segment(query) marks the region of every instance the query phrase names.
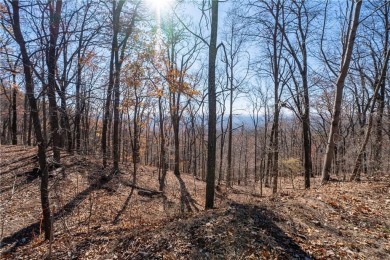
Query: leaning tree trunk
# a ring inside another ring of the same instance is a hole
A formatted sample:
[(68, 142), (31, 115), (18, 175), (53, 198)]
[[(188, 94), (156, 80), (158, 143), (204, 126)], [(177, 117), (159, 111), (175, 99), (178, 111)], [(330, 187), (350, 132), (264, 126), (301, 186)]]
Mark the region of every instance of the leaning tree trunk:
[(41, 184), (40, 188), (42, 213), (43, 219), (43, 226), (46, 240), (50, 239), (51, 231), (51, 216), (49, 200), (48, 181), (48, 172), (46, 160), (46, 141), (43, 137), (40, 122), (37, 101), (34, 95), (34, 82), (32, 76), (32, 65), (26, 48), (25, 41), (20, 28), (19, 1), (12, 1), (13, 14), (12, 17), (13, 24), (12, 24), (14, 36), (16, 41), (19, 46), (22, 58), (25, 81), (26, 95), (31, 109), (30, 116), (33, 120), (34, 128), (38, 146), (38, 160), (41, 173)]
[(355, 164), (352, 175), (350, 179), (351, 181), (356, 180), (356, 181), (360, 181), (360, 174), (359, 174), (362, 163), (363, 157), (364, 156), (366, 147), (370, 136), (373, 123), (374, 111), (378, 92), (382, 85), (382, 82), (385, 82), (387, 70), (389, 59), (390, 50), (388, 49), (387, 48), (385, 59), (381, 73), (376, 83), (375, 88), (372, 99), (371, 100), (370, 112), (368, 122), (368, 124), (363, 142), (361, 145), (359, 153), (356, 159)]
[(329, 181), (330, 177), (331, 164), (334, 156), (335, 138), (337, 137), (339, 130), (339, 124), (341, 111), (341, 107), (344, 85), (345, 80), (348, 73), (350, 63), (352, 55), (353, 47), (355, 42), (356, 34), (359, 23), (360, 10), (362, 5), (362, 0), (358, 0), (354, 10), (353, 19), (350, 23), (350, 27), (349, 29), (346, 50), (342, 56), (341, 69), (338, 77), (336, 83), (335, 99), (334, 103), (330, 129), (328, 139), (322, 172), (322, 184), (323, 184)]

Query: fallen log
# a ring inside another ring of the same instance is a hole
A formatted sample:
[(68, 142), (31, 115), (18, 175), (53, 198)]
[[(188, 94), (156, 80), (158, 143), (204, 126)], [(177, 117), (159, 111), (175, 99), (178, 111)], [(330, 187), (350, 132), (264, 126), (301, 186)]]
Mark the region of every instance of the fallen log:
[(146, 197), (157, 197), (164, 196), (164, 194), (162, 191), (152, 190), (138, 186), (130, 182), (122, 180), (121, 183), (124, 185), (138, 190), (138, 195)]
[(138, 195), (146, 197), (159, 197), (163, 195), (163, 192), (160, 191), (146, 190), (143, 189), (138, 191)]

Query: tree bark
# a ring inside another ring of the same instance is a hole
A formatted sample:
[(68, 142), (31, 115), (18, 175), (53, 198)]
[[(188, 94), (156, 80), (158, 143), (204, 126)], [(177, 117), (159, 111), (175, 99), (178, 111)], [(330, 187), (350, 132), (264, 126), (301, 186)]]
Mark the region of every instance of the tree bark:
[(116, 72), (115, 63), (115, 55), (118, 55), (118, 44), (119, 22), (121, 9), (124, 4), (125, 0), (120, 0), (117, 7), (115, 0), (113, 3), (113, 21), (112, 19), (113, 32), (111, 48), (110, 66), (109, 75), (109, 80), (107, 90), (107, 96), (105, 104), (105, 110), (103, 120), (102, 133), (102, 137), (101, 141), (103, 158), (103, 167), (107, 167), (107, 145), (108, 131), (111, 111), (111, 107), (112, 97), (114, 86)]
[[(110, 114), (111, 113), (110, 108), (112, 100), (112, 93), (114, 78), (114, 55), (113, 51), (114, 47), (114, 40), (113, 40), (110, 64), (109, 81), (107, 89), (107, 96), (105, 104), (104, 114), (102, 126), (102, 137), (101, 141), (103, 160), (103, 167), (105, 168), (107, 165), (107, 146), (108, 126), (109, 122)], [(115, 36), (115, 32), (114, 31), (114, 35), (113, 38)]]
[(217, 42), (218, 20), (218, 1), (212, 1), (211, 8), (211, 32), (209, 48), (208, 88), (209, 108), (208, 136), (208, 142), (207, 146), (208, 150), (207, 163), (206, 190), (206, 199), (205, 208), (210, 209), (214, 207), (215, 183), (215, 176), (216, 154), (216, 94), (215, 77), (217, 49), (216, 42)]
[[(23, 145), (27, 145), (27, 140), (28, 128), (27, 124), (28, 118), (27, 112), (28, 108), (28, 98), (26, 94), (25, 93), (24, 99), (24, 103), (23, 120)], [(45, 140), (47, 139), (45, 138), (44, 138)]]
[[(218, 185), (220, 185), (223, 177), (223, 161), (224, 147), (225, 139), (224, 122), (224, 116), (225, 108), (222, 109), (221, 118), (221, 125), (220, 123), (221, 131), (220, 149), (220, 157), (219, 168), (218, 181)], [(224, 104), (223, 106), (225, 107)]]
[[(271, 131), (271, 145), (272, 153), (271, 151), (272, 157), (272, 192), (273, 194), (277, 193), (277, 188), (278, 178), (279, 172), (278, 172), (279, 150), (279, 116), (280, 112), (279, 111), (280, 109), (278, 105), (279, 101), (277, 97), (276, 100), (274, 107), (275, 110), (274, 115), (274, 119)], [(275, 89), (275, 93), (278, 93), (278, 89), (276, 87)]]
[(12, 3), (13, 14), (12, 15), (12, 27), (16, 42), (19, 46), (22, 57), (25, 81), (26, 93), (31, 110), (31, 117), (33, 120), (34, 128), (38, 146), (38, 158), (41, 175), (41, 187), (40, 185), (41, 202), (43, 221), (43, 226), (46, 240), (50, 239), (51, 231), (51, 217), (48, 186), (48, 172), (46, 160), (46, 142), (42, 134), (37, 103), (37, 101), (34, 95), (34, 82), (32, 76), (32, 64), (28, 55), (23, 35), (21, 31), (20, 24), (19, 1), (15, 0)]
[(228, 155), (227, 164), (228, 162), (227, 171), (227, 178), (226, 182), (228, 187), (231, 187), (232, 183), (232, 144), (233, 120), (233, 107), (232, 109), (233, 103), (233, 65), (231, 65), (230, 85), (230, 106), (229, 110), (228, 129)]
[(160, 141), (160, 168), (162, 172), (159, 182), (159, 190), (162, 191), (164, 190), (166, 174), (167, 174), (168, 166), (166, 156), (166, 150), (165, 146), (166, 144), (165, 137), (164, 124), (164, 120), (162, 102), (162, 94), (158, 97), (159, 113)]
[[(375, 140), (374, 147), (374, 169), (376, 172), (380, 172), (382, 168), (382, 152), (383, 144), (382, 146), (383, 138), (383, 120), (385, 105), (386, 80), (388, 71), (385, 71), (384, 79), (381, 84), (381, 85), (378, 97), (378, 107), (377, 111), (376, 130)], [(384, 8), (384, 13), (383, 11), (384, 19), (384, 24), (386, 29), (385, 33), (384, 46), (388, 46), (390, 41), (389, 37), (390, 27), (389, 7), (390, 3), (386, 3), (388, 4)]]
[(48, 72), (48, 85), (47, 92), (49, 103), (50, 118), (51, 132), (53, 152), (53, 159), (55, 164), (60, 164), (60, 145), (61, 137), (59, 131), (58, 112), (56, 98), (56, 86), (57, 84), (56, 79), (57, 59), (56, 48), (59, 31), (59, 26), (61, 18), (62, 4), (62, 0), (55, 1), (55, 4), (52, 0), (48, 2), (50, 14), (50, 32), (49, 47), (48, 47), (46, 60)]
[(357, 0), (354, 8), (353, 19), (350, 23), (350, 27), (349, 29), (346, 50), (342, 56), (341, 67), (339, 75), (336, 82), (335, 101), (334, 101), (332, 118), (331, 121), (331, 126), (329, 132), (328, 139), (322, 172), (322, 185), (329, 181), (330, 177), (330, 173), (332, 160), (334, 155), (335, 139), (336, 139), (339, 131), (339, 124), (341, 111), (341, 107), (344, 85), (345, 80), (348, 73), (350, 63), (352, 55), (353, 47), (355, 42), (356, 34), (359, 23), (360, 10), (362, 5), (362, 0)]
[(17, 92), (16, 81), (16, 77), (15, 72), (12, 76), (13, 80), (12, 97), (12, 143), (13, 145), (17, 145)]
[[(280, 48), (278, 45), (278, 35), (279, 33), (278, 26), (275, 24), (275, 28), (273, 29), (272, 42), (272, 52), (273, 50), (272, 59), (272, 66), (274, 86), (274, 118), (271, 130), (271, 138), (270, 142), (272, 159), (272, 193), (276, 195), (277, 191), (278, 176), (279, 174), (278, 170), (279, 152), (279, 127), (280, 105), (280, 70), (279, 66), (281, 57), (280, 58), (281, 53)], [(276, 5), (275, 23), (277, 23), (281, 14), (282, 4), (279, 0)], [(285, 28), (281, 27), (280, 29), (283, 33), (284, 29)]]

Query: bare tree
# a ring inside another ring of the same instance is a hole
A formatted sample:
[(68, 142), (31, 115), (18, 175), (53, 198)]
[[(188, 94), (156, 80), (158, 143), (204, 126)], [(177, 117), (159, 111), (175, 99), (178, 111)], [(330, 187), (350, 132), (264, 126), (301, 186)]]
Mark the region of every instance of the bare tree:
[(59, 34), (60, 23), (62, 10), (62, 0), (53, 0), (48, 2), (49, 16), (50, 21), (49, 26), (49, 43), (46, 56), (46, 61), (48, 72), (48, 78), (47, 93), (49, 104), (51, 132), (53, 151), (53, 156), (54, 164), (60, 164), (60, 139), (61, 141), (59, 130), (58, 112), (56, 98), (56, 94), (57, 84), (56, 80), (57, 60), (57, 41)]
[[(141, 1), (137, 1), (131, 8), (130, 17), (126, 24), (121, 19), (121, 14), (126, 0), (120, 0), (118, 1), (113, 1), (112, 11), (113, 19), (112, 18), (113, 31), (111, 51), (110, 68), (109, 81), (107, 91), (107, 97), (105, 107), (105, 112), (103, 120), (102, 142), (103, 162), (103, 166), (107, 166), (107, 132), (110, 113), (111, 112), (110, 108), (112, 100), (112, 93), (114, 93), (114, 118), (113, 141), (113, 172), (119, 172), (119, 116), (120, 94), (120, 78), (122, 65), (124, 61), (126, 51), (129, 38), (134, 31), (135, 23), (138, 16), (138, 11)], [(124, 35), (120, 37), (122, 31), (124, 31)]]
[(356, 159), (351, 178), (351, 180), (355, 180), (360, 181), (360, 170), (362, 162), (363, 157), (365, 153), (365, 149), (369, 140), (370, 135), (373, 124), (374, 116), (375, 103), (376, 103), (379, 91), (385, 83), (388, 66), (390, 55), (390, 47), (388, 44), (388, 37), (389, 33), (388, 31), (385, 43), (384, 55), (382, 68), (376, 79), (375, 78), (374, 92), (371, 99), (369, 101), (369, 115), (367, 128), (357, 157)]
[(340, 117), (344, 84), (348, 72), (351, 59), (356, 36), (357, 29), (359, 24), (359, 20), (360, 12), (362, 4), (362, 0), (358, 0), (351, 5), (351, 11), (350, 21), (348, 22), (349, 26), (345, 41), (346, 41), (341, 59), (340, 71), (336, 83), (335, 100), (334, 100), (332, 117), (330, 131), (329, 129), (328, 141), (326, 149), (326, 153), (324, 159), (324, 163), (322, 171), (322, 183), (325, 183), (329, 180), (330, 176), (331, 165), (334, 154), (335, 140), (338, 134)]
[(217, 49), (218, 16), (218, 9), (219, 1), (211, 1), (211, 24), (210, 41), (208, 45), (209, 49), (209, 53), (208, 55), (209, 59), (208, 68), (208, 84), (209, 118), (208, 123), (207, 164), (206, 187), (206, 199), (205, 208), (210, 209), (214, 207), (215, 183), (216, 149), (216, 87), (215, 80)]
[[(25, 38), (22, 33), (20, 19), (21, 21), (20, 13), (20, 9), (19, 1), (5, 1), (9, 19), (8, 21), (12, 27), (12, 31), (6, 29), (7, 31), (14, 39), (19, 46), (22, 58), (24, 76), (25, 80), (26, 92), (31, 110), (31, 115), (34, 126), (34, 131), (38, 146), (38, 158), (41, 175), (41, 184), (40, 189), (43, 220), (43, 226), (45, 234), (45, 239), (48, 240), (51, 235), (51, 217), (48, 186), (48, 171), (46, 159), (46, 141), (43, 137), (40, 121), (37, 103), (37, 100), (34, 95), (34, 86), (32, 65), (29, 54), (27, 50)], [(12, 5), (12, 11), (10, 10)]]
[[(294, 102), (294, 105), (297, 111), (295, 111), (302, 124), (303, 147), (304, 155), (304, 166), (305, 188), (310, 188), (310, 178), (312, 174), (311, 136), (310, 125), (310, 112), (309, 89), (309, 85), (308, 72), (309, 68), (308, 63), (308, 47), (310, 28), (313, 21), (316, 16), (315, 10), (313, 10), (305, 0), (292, 2), (287, 11), (293, 16), (284, 29), (282, 24), (278, 22), (280, 29), (284, 36), (285, 41), (284, 41), (288, 54), (292, 57), (292, 61), (288, 60), (292, 81), (292, 85), (295, 87), (288, 87)], [(297, 76), (295, 72), (297, 69), (299, 76)]]
[[(267, 129), (268, 127), (266, 105), (268, 97), (267, 98), (268, 93), (264, 93), (264, 91), (261, 86), (259, 82), (259, 86), (253, 87), (253, 90), (248, 94), (251, 106), (251, 114), (250, 116), (253, 124), (254, 130), (254, 175), (255, 185), (258, 180), (260, 180), (260, 196), (262, 196), (263, 190), (264, 172), (264, 168), (260, 167), (258, 163), (260, 149), (259, 140), (259, 132), (261, 125), (261, 118), (262, 110), (264, 110), (264, 147), (266, 147), (267, 139)], [(265, 154), (263, 151), (263, 155), (261, 161), (265, 160)]]
[[(247, 35), (243, 33), (244, 25), (236, 22), (239, 17), (236, 6), (228, 13), (227, 20), (228, 18), (227, 26), (227, 30), (225, 33), (225, 41), (226, 45), (224, 45), (225, 57), (224, 61), (227, 67), (227, 76), (229, 95), (229, 108), (228, 131), (228, 135), (227, 176), (227, 185), (231, 187), (232, 167), (232, 151), (233, 129), (233, 103), (239, 93), (234, 92), (238, 92), (244, 83), (249, 69), (244, 70), (244, 75), (240, 77), (238, 68), (240, 67), (243, 57), (247, 53), (242, 50), (247, 39)], [(248, 59), (248, 65), (249, 63), (249, 57)]]
[[(8, 109), (8, 116), (7, 120), (4, 120), (2, 138), (1, 142), (6, 144), (6, 123), (10, 127), (11, 137), (13, 145), (17, 145), (17, 105), (18, 87), (16, 79), (17, 74), (19, 69), (18, 65), (20, 57), (13, 53), (12, 49), (7, 45), (11, 44), (12, 38), (8, 37), (5, 39), (0, 39), (1, 43), (0, 49), (2, 54), (5, 55), (5, 59), (4, 64), (0, 64), (0, 69), (10, 74), (11, 80), (6, 80), (0, 77), (0, 80), (4, 95), (8, 101), (9, 104)], [(7, 94), (6, 81), (10, 87), (9, 86), (10, 93)]]
[[(267, 62), (267, 67), (263, 69), (272, 82), (273, 86), (274, 103), (273, 106), (273, 119), (271, 129), (271, 134), (270, 138), (267, 165), (267, 167), (272, 175), (272, 189), (273, 193), (277, 192), (278, 177), (279, 173), (278, 169), (279, 159), (279, 125), (281, 105), (281, 94), (282, 94), (286, 79), (285, 80), (286, 74), (285, 61), (283, 58), (283, 52), (284, 36), (282, 32), (285, 30), (284, 13), (283, 5), (286, 3), (282, 0), (271, 0), (269, 1), (261, 1), (260, 3), (250, 2), (249, 7), (254, 7), (255, 12), (249, 17), (256, 26), (256, 31), (252, 32), (255, 40), (264, 39), (265, 43), (264, 49), (266, 53), (265, 57)], [(262, 30), (266, 31), (267, 35), (262, 34)], [(261, 15), (259, 20), (258, 18), (260, 13)]]
[[(164, 30), (166, 37), (166, 41), (165, 45), (167, 50), (167, 64), (166, 71), (164, 76), (169, 86), (168, 101), (171, 120), (174, 136), (174, 174), (179, 177), (180, 173), (180, 140), (179, 136), (180, 128), (180, 123), (182, 116), (188, 105), (192, 96), (196, 93), (194, 88), (196, 84), (196, 79), (190, 75), (190, 69), (197, 60), (197, 57), (199, 53), (200, 45), (199, 39), (195, 37), (194, 38), (193, 42), (191, 38), (185, 35), (185, 29), (180, 27), (171, 20)], [(192, 79), (193, 83), (188, 82)]]

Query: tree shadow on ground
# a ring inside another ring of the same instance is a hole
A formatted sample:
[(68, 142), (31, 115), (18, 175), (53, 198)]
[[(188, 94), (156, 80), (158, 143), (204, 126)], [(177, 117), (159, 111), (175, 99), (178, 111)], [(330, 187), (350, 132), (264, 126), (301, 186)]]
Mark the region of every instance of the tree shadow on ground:
[[(12, 190), (14, 194), (14, 192), (19, 191), (20, 188), (31, 183), (39, 177), (40, 177), (40, 170), (37, 168), (33, 168), (32, 170), (21, 173), (18, 173), (14, 175), (14, 181), (13, 185), (8, 185), (4, 187), (0, 187), (0, 193), (6, 193)], [(8, 196), (11, 197), (11, 194)]]
[[(106, 187), (102, 186), (110, 180), (110, 178), (96, 178), (100, 175), (95, 172), (88, 175), (88, 179), (94, 181), (90, 181), (90, 186), (79, 193), (71, 200), (67, 203), (53, 215), (54, 222), (55, 222), (71, 214), (75, 208), (79, 205), (94, 191)], [(8, 253), (15, 252), (18, 247), (25, 245), (31, 242), (34, 238), (38, 236), (41, 229), (41, 222), (36, 222), (22, 228), (14, 233), (2, 239), (0, 244), (0, 249), (8, 245), (12, 245), (7, 251), (2, 253)], [(95, 175), (92, 179), (91, 175)]]
[(199, 209), (196, 204), (197, 204), (196, 200), (192, 198), (192, 197), (187, 188), (185, 183), (181, 177), (177, 175), (174, 176), (178, 179), (180, 187), (180, 198), (181, 212), (184, 213), (185, 211), (190, 212), (196, 211), (197, 213), (199, 210)]
[(161, 259), (165, 258), (194, 259), (311, 259), (309, 255), (290, 237), (276, 224), (286, 221), (265, 207), (247, 204), (231, 203), (228, 208), (210, 211), (197, 218), (190, 218), (170, 223), (160, 229), (145, 233), (135, 240), (133, 236), (128, 236), (119, 241), (120, 247), (114, 248), (115, 252), (122, 254), (123, 259)]
[(309, 257), (294, 240), (287, 235), (276, 223), (286, 221), (273, 212), (262, 206), (247, 204), (243, 204), (232, 202), (226, 211), (212, 216), (206, 223), (200, 223), (191, 227), (190, 232), (191, 237), (195, 242), (197, 249), (192, 251), (192, 257), (207, 258), (210, 256), (212, 258), (243, 258), (247, 257), (272, 258), (276, 255), (278, 259), (304, 259)]
[(119, 222), (121, 216), (125, 211), (127, 208), (129, 204), (135, 188), (133, 187), (131, 187), (131, 190), (122, 207), (120, 211), (118, 212), (113, 221), (112, 224), (117, 225)]

